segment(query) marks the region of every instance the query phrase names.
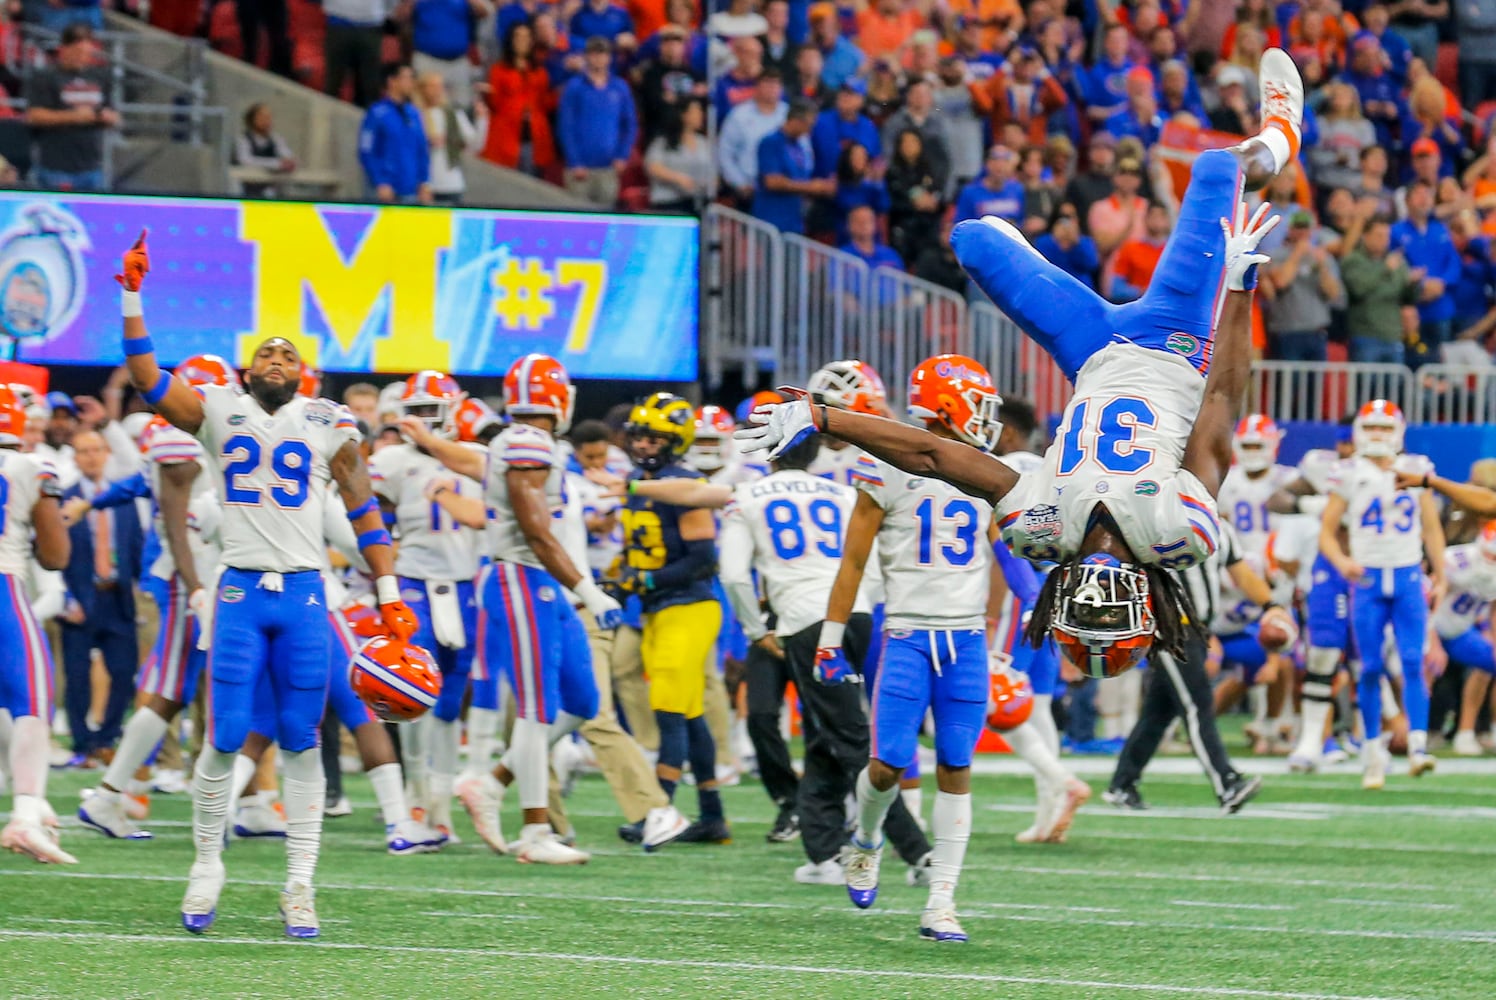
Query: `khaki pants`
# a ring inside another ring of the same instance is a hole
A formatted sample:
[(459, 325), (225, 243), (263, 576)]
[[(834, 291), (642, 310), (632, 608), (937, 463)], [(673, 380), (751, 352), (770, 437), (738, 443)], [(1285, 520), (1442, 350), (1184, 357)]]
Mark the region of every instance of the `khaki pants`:
[(582, 725), (579, 731), (592, 747), (599, 766), (612, 791), (627, 822), (632, 823), (643, 819), (650, 809), (665, 806), (668, 802), (639, 744), (620, 726), (614, 707), (612, 669), (617, 645), (632, 646), (637, 656), (638, 633), (626, 627), (608, 631), (597, 629), (590, 616), (586, 616), (593, 667), (599, 695), (599, 710), (595, 717)]
[[(649, 751), (658, 751), (659, 736), (650, 702), (649, 684), (644, 675), (641, 647), (642, 637), (638, 630), (625, 626), (616, 630), (614, 637), (601, 661), (610, 674), (612, 687), (635, 739), (642, 748)], [(598, 646), (594, 644), (594, 666), (598, 666)]]
[(599, 168), (589, 168), (586, 176), (581, 178), (575, 177), (569, 169), (565, 174), (564, 185), (567, 191), (605, 209), (611, 209), (616, 206), (619, 195), (619, 181), (618, 172), (611, 166)]

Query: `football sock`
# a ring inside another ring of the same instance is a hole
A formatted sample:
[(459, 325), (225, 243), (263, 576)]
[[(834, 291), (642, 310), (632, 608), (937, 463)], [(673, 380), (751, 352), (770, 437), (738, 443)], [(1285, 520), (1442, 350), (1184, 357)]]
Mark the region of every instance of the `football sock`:
[(168, 728), (168, 722), (150, 708), (143, 706), (136, 710), (124, 728), (122, 736), (103, 778), (103, 784), (109, 789), (121, 792), (127, 791), (135, 771), (147, 758), (164, 737)]
[(699, 819), (703, 821), (719, 821), (723, 819), (723, 808), (715, 777), (716, 759), (716, 748), (705, 716), (701, 715), (686, 721), (691, 767), (695, 776), (699, 809)]
[(937, 790), (932, 818), (933, 846), (930, 869), (930, 887), (927, 908), (953, 908), (955, 891), (971, 832), (972, 808), (970, 794), (955, 794)]
[(1396, 719), (1401, 712), (1397, 698), (1389, 679), (1385, 675), (1381, 677), (1379, 688), (1381, 696), (1381, 718), (1385, 721)]
[(13, 720), (8, 710), (0, 708), (0, 774), (9, 774), (10, 763), (10, 748), (12, 744), (13, 726)]
[(548, 745), (553, 746), (561, 740), (578, 730), (587, 720), (580, 716), (564, 711), (558, 711), (555, 718), (551, 723), (548, 729)]
[(512, 760), (511, 770), (519, 787), (520, 802), (522, 809), (545, 809), (548, 804), (548, 785), (549, 765), (546, 723), (517, 717), (514, 724), (510, 748), (505, 760)]
[(389, 763), (373, 768), (367, 773), (379, 804), (384, 823), (388, 826), (410, 818), (404, 788), (403, 774), (399, 763)]
[(907, 810), (914, 819), (923, 827), (922, 810), (923, 797), (922, 792), (922, 787), (918, 785), (907, 787), (902, 787), (898, 790)]
[(193, 826), (197, 863), (217, 864), (223, 851), (224, 830), (231, 802), (234, 797), (232, 787), (237, 755), (220, 751), (210, 746), (204, 746), (198, 756), (192, 790), (193, 800)]
[(430, 796), (429, 776), (430, 724), (431, 717), (429, 711), (426, 715), (403, 727), (401, 733), (403, 767), (408, 789), (408, 796), (413, 807), (424, 809), (428, 808)]
[(41, 800), (45, 798), (49, 766), (50, 733), (47, 723), (37, 716), (22, 716), (14, 720), (11, 738), (9, 755), (14, 793), (18, 799), (23, 796), (34, 796)]
[(1417, 753), (1425, 753), (1427, 746), (1427, 732), (1423, 730), (1411, 730), (1408, 735), (1407, 744), (1407, 751), (1409, 755)]
[(452, 829), (452, 802), (461, 733), (459, 723), (455, 720), (450, 721), (434, 718), (431, 725), (431, 765), (429, 774), (430, 794), (428, 824), (434, 827), (442, 826)]
[(1052, 710), (1053, 695), (1034, 695), (1034, 706), (1028, 722), (1044, 735), (1046, 742), (1052, 753), (1058, 756), (1061, 748), (1059, 733), (1055, 725)]
[(319, 751), (315, 746), (309, 750), (298, 752), (282, 751), (286, 814), (287, 890), (297, 883), (312, 886), (320, 848), (326, 791), (326, 781)]
[(873, 845), (881, 842), (884, 821), (893, 801), (901, 793), (897, 783), (885, 790), (874, 788), (866, 767), (859, 773), (856, 783), (857, 817), (855, 837), (858, 842), (865, 845)]
[(1281, 172), (1289, 161), (1294, 158), (1300, 141), (1290, 123), (1280, 119), (1270, 119), (1257, 137), (1271, 152), (1274, 162), (1274, 172)]
[(1266, 686), (1261, 684), (1256, 684), (1247, 689), (1247, 700), (1252, 712), (1252, 722), (1260, 729), (1264, 726), (1267, 717), (1268, 701), (1269, 693)]
[[(683, 766), (689, 752), (690, 742), (685, 717), (680, 713), (656, 711), (655, 715), (659, 734), (658, 766), (679, 771)], [(673, 800), (676, 786), (676, 780), (662, 777), (658, 779), (667, 796)], [(715, 762), (712, 770), (707, 773), (714, 775)]]
[(236, 801), (244, 795), (258, 768), (257, 762), (241, 753), (235, 755), (232, 768), (231, 798)]
[(501, 718), (498, 711), (470, 706), (467, 719), (468, 759), (465, 774), (480, 774), (488, 772), (497, 742), (497, 733)]
[(1063, 786), (1070, 775), (1049, 749), (1044, 737), (1031, 720), (1001, 735), (1034, 771), (1037, 778), (1057, 787)]
[[(1294, 751), (1295, 755), (1314, 759), (1320, 756), (1323, 745), (1325, 723), (1332, 707), (1328, 701), (1311, 700), (1307, 695), (1302, 703), (1303, 722), (1298, 741)], [(1309, 683), (1306, 679), (1305, 686)]]

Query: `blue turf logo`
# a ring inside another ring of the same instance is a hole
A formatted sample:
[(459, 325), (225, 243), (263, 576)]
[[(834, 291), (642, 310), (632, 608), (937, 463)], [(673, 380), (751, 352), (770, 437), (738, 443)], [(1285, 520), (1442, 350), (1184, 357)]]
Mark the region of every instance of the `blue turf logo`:
[(64, 331), (79, 314), (87, 292), (83, 253), (92, 249), (83, 225), (69, 212), (53, 205), (33, 204), (21, 210), (19, 223), (0, 234), (0, 334), (18, 341), (46, 342)]

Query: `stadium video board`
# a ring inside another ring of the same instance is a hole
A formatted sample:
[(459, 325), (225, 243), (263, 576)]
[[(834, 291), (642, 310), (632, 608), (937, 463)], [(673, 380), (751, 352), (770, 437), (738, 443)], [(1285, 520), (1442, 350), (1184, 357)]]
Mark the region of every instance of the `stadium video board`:
[(121, 255), (143, 227), (148, 229), (153, 268), (145, 287), (146, 319), (163, 364), (211, 351), (242, 365), (253, 345), (273, 334), (291, 339), (316, 368), (337, 372), (405, 372), (431, 367), (463, 375), (501, 375), (515, 358), (532, 350), (557, 356), (577, 378), (692, 380), (697, 372), (699, 222), (665, 217), (258, 201), (0, 192), (0, 340), (15, 359), (40, 363), (115, 364), (122, 360), (116, 273)]

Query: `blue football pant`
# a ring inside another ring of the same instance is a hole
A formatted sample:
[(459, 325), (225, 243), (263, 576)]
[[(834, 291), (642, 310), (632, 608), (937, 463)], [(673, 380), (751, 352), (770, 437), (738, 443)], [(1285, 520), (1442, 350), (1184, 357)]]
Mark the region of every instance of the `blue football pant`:
[(985, 632), (980, 629), (955, 631), (891, 630), (885, 639), (884, 658), (872, 692), (871, 747), (870, 756), (899, 771), (907, 768), (916, 757), (918, 736), (927, 710), (933, 715), (937, 764), (952, 768), (968, 767), (985, 722), (989, 686)]
[(1351, 593), (1351, 621), (1361, 659), (1361, 670), (1357, 685), (1358, 699), (1366, 737), (1373, 740), (1380, 735), (1382, 716), (1381, 680), (1385, 672), (1384, 637), (1388, 625), (1392, 628), (1403, 672), (1403, 699), (1411, 731), (1426, 731), (1428, 722), (1429, 696), (1423, 673), (1423, 654), (1428, 612), (1423, 593), (1421, 568), (1417, 565), (1395, 569), (1369, 569)]

